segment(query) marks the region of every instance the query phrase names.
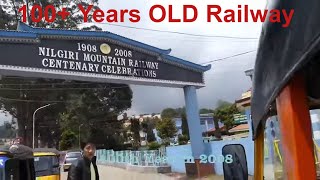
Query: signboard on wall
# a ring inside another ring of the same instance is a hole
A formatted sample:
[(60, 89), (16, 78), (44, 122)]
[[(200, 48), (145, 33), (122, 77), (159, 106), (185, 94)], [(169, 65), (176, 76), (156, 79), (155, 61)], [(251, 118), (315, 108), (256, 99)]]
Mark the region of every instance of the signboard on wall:
[(174, 64), (163, 60), (158, 56), (149, 54), (108, 42), (88, 40), (74, 40), (42, 39), (37, 43), (0, 43), (0, 69), (12, 69), (23, 70), (27, 68), (28, 71), (37, 70), (46, 73), (62, 74), (67, 73), (75, 76), (79, 73), (85, 73), (100, 77), (106, 76), (115, 77), (119, 79), (137, 79), (145, 81), (168, 81), (184, 83), (196, 83), (203, 84), (203, 73)]
[(234, 124), (243, 124), (248, 122), (247, 117), (246, 115), (239, 114), (235, 114), (233, 115), (234, 117)]

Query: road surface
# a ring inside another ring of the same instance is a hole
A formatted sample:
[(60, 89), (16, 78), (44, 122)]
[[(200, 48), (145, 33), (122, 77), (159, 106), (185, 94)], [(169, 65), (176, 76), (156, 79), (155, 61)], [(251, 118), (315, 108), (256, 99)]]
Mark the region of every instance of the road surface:
[[(141, 173), (133, 171), (129, 171), (124, 169), (114, 167), (104, 166), (99, 166), (98, 169), (99, 169), (100, 179), (103, 180), (150, 180), (175, 180), (175, 178), (171, 177), (161, 174)], [(67, 180), (67, 173), (64, 173), (63, 171), (61, 180)]]
[[(114, 167), (106, 166), (99, 166), (98, 169), (99, 167), (100, 180), (190, 180), (190, 178), (176, 177), (171, 177), (167, 175), (162, 174), (142, 173), (136, 172)], [(223, 176), (214, 176), (206, 178), (201, 178), (201, 180), (223, 180)], [(61, 180), (67, 180), (67, 173), (63, 172)]]

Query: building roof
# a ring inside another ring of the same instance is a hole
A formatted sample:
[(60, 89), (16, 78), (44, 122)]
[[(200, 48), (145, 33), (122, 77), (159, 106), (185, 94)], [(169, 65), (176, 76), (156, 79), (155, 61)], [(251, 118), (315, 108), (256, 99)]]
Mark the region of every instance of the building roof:
[(17, 31), (0, 30), (0, 36), (6, 38), (16, 38), (31, 39), (38, 40), (42, 36), (55, 36), (57, 39), (62, 38), (85, 38), (104, 39), (108, 39), (125, 44), (142, 49), (146, 51), (151, 52), (156, 54), (163, 59), (167, 60), (167, 61), (183, 65), (189, 68), (195, 69), (195, 70), (203, 72), (207, 71), (211, 69), (211, 65), (204, 66), (187, 61), (186, 60), (169, 55), (172, 49), (167, 49), (167, 50), (148, 45), (144, 43), (125, 37), (106, 31), (92, 31), (74, 30), (60, 29), (40, 28), (32, 27), (20, 22)]
[(241, 124), (229, 130), (229, 132), (237, 132), (248, 131), (249, 130), (249, 126), (246, 122), (246, 124)]
[(251, 89), (250, 87), (250, 89), (243, 93), (242, 92), (241, 98), (235, 101), (235, 102), (237, 105), (238, 106), (244, 106), (242, 107), (250, 106), (251, 102), (252, 87)]
[[(224, 126), (220, 126), (220, 131), (225, 131), (226, 130), (226, 126), (222, 125)], [(215, 132), (215, 127), (212, 128), (207, 131), (208, 132)]]

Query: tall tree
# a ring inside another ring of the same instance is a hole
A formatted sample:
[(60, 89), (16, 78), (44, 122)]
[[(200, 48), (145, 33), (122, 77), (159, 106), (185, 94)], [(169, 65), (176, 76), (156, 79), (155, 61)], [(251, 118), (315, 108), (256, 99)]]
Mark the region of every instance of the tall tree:
[(133, 147), (136, 151), (140, 146), (140, 123), (138, 119), (131, 119), (130, 131), (132, 132), (133, 143)]
[(183, 113), (181, 118), (182, 122), (181, 129), (182, 127), (182, 134), (186, 136), (188, 138), (190, 138), (189, 131), (188, 122), (187, 121), (187, 117), (185, 113)]
[(170, 142), (170, 138), (172, 138), (176, 135), (177, 131), (176, 125), (172, 119), (166, 118), (164, 119), (163, 119), (157, 123), (156, 128), (158, 132), (158, 136), (163, 140), (164, 144), (168, 145)]
[(169, 118), (174, 118), (178, 116), (179, 115), (175, 109), (171, 108), (168, 108), (164, 109), (161, 113), (161, 117), (162, 119)]
[(228, 130), (233, 127), (234, 120), (234, 116), (233, 115), (238, 113), (240, 112), (238, 108), (237, 108), (235, 104), (231, 104), (233, 105), (226, 106), (222, 106), (216, 109), (214, 115), (214, 119), (218, 119), (226, 126), (226, 130), (228, 134)]
[(141, 127), (144, 133), (145, 132), (147, 135), (147, 140), (148, 142), (152, 142), (156, 140), (156, 138), (153, 132), (153, 130), (155, 127), (156, 123), (154, 119), (152, 118), (147, 117), (141, 124)]

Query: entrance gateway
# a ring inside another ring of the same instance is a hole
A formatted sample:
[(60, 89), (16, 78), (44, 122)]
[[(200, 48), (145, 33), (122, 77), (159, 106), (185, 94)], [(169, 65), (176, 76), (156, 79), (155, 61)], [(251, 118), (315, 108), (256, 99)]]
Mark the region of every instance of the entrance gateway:
[(203, 172), (201, 166), (197, 160), (200, 159), (200, 155), (205, 153), (200, 124), (199, 111), (196, 90), (197, 89), (205, 86), (204, 79), (204, 72), (211, 69), (211, 65), (203, 66), (189, 62), (173, 56), (169, 55), (171, 50), (164, 50), (124, 37), (108, 32), (103, 32), (53, 29), (37, 28), (31, 27), (23, 23), (19, 23), (17, 31), (8, 31), (0, 30), (0, 74), (7, 76), (17, 76), (62, 79), (115, 83), (170, 87), (183, 88), (185, 97), (187, 119), (189, 128), (192, 152), (196, 162), (194, 167), (198, 169), (197, 173)]

